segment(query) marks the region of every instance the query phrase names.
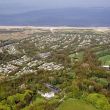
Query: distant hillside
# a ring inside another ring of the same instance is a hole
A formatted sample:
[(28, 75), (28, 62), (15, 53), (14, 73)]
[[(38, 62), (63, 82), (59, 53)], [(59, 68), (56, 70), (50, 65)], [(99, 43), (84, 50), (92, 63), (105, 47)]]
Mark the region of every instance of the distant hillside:
[(0, 15), (0, 25), (26, 25), (43, 26), (110, 26), (110, 8), (66, 8), (64, 9), (56, 9), (33, 11), (25, 13), (9, 15)]

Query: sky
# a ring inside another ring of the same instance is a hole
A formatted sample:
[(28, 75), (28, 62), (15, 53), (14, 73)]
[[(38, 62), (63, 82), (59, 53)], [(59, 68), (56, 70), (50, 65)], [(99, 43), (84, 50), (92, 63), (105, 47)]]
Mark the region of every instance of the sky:
[(33, 10), (48, 9), (58, 8), (73, 7), (110, 7), (110, 0), (0, 0), (0, 14), (5, 14), (20, 13), (25, 12)]

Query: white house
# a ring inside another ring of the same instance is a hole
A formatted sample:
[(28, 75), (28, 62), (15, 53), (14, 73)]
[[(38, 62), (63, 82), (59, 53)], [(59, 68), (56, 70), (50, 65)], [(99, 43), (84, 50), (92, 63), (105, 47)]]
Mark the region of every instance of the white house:
[(39, 91), (38, 92), (41, 96), (47, 98), (45, 99), (49, 99), (55, 96), (55, 93), (53, 92), (43, 93)]

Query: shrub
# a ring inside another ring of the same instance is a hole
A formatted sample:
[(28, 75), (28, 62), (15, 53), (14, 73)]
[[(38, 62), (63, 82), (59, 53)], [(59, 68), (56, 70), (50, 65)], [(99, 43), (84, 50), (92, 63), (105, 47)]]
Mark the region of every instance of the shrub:
[(107, 99), (104, 95), (96, 93), (91, 93), (93, 94), (89, 94), (87, 97), (87, 101), (91, 103), (97, 107), (99, 109), (106, 110), (110, 110), (110, 105)]
[(0, 110), (10, 110), (10, 108), (7, 104), (1, 103), (0, 104)]
[(32, 92), (28, 90), (26, 90), (24, 94), (17, 93), (16, 95), (10, 96), (7, 98), (7, 101), (8, 103), (12, 108), (17, 110), (18, 107), (19, 109), (24, 107), (29, 104), (30, 101), (32, 97)]

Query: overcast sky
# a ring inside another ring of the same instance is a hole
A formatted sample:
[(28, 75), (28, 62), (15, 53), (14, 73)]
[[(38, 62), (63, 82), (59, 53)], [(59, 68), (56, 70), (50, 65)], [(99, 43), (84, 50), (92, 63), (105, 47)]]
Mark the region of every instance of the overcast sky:
[(72, 7), (110, 7), (110, 0), (0, 0), (0, 14), (4, 14), (19, 13), (28, 11), (32, 10), (47, 9), (57, 8)]

